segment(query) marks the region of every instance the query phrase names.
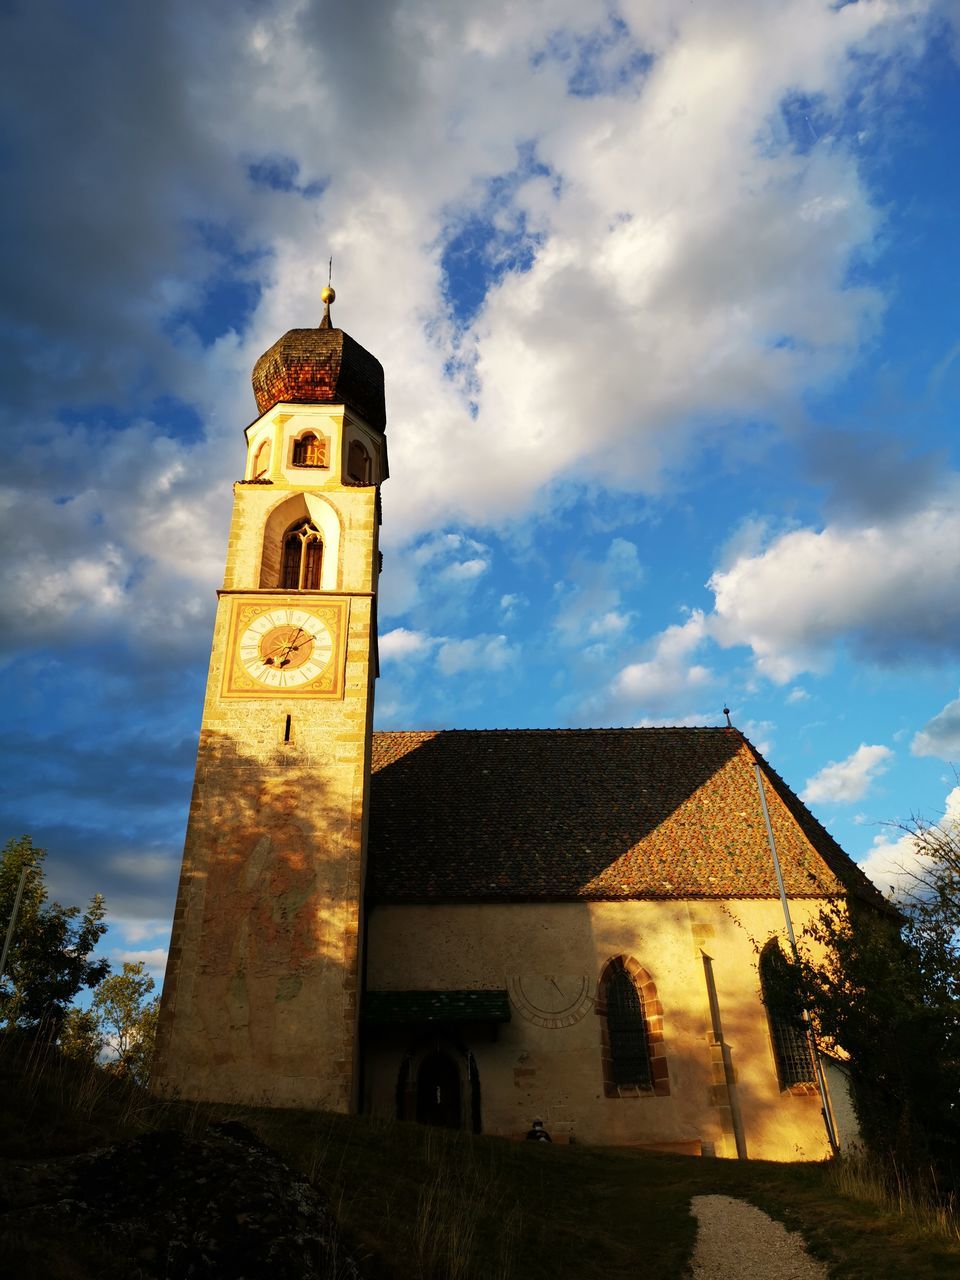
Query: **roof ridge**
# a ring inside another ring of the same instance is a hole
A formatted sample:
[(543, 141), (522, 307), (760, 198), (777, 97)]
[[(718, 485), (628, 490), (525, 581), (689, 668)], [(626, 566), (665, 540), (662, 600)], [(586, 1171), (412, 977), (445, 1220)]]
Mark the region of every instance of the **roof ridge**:
[[(608, 726), (586, 727), (519, 727), (416, 729), (375, 729), (373, 733), (383, 736), (453, 734), (473, 735), (494, 734), (591, 734), (686, 733), (717, 732), (730, 732), (730, 727), (725, 725), (705, 725), (699, 726), (670, 725), (666, 726)], [(745, 741), (750, 741), (741, 734)]]

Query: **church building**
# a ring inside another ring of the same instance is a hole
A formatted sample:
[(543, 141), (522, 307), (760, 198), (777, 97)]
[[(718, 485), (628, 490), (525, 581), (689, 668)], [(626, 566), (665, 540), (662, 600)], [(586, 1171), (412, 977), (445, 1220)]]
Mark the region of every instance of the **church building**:
[[(382, 483), (388, 478), (383, 369), (374, 357), (331, 322), (329, 287), (321, 325), (287, 332), (258, 360), (252, 376), (258, 416), (247, 429), (247, 471), (236, 485), (225, 575), (219, 598), (181, 878), (162, 1002), (152, 1088), (166, 1096), (371, 1114), (519, 1138), (539, 1118), (555, 1140), (621, 1144), (717, 1156), (816, 1159), (830, 1153), (815, 1065), (803, 1027), (767, 1009), (765, 989), (786, 955), (784, 918), (765, 820), (764, 801), (797, 933), (832, 899), (882, 900), (868, 880), (736, 727), (688, 728), (373, 732)], [(848, 1107), (841, 1072), (828, 1064), (828, 1116), (844, 1132)]]

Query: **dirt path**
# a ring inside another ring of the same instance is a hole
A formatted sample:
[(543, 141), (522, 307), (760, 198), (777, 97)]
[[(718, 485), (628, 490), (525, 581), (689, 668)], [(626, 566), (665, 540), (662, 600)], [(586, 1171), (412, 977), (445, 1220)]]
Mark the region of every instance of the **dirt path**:
[(693, 1280), (825, 1280), (827, 1273), (825, 1265), (807, 1255), (801, 1235), (790, 1232), (759, 1209), (745, 1202), (723, 1195), (705, 1195), (691, 1198), (691, 1211), (698, 1220), (698, 1233), (691, 1265)]

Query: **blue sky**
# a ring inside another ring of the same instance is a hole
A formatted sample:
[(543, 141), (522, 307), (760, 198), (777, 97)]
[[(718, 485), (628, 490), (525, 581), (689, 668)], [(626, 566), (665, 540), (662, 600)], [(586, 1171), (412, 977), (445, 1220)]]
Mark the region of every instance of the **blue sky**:
[(248, 375), (257, 356), (287, 328), (319, 322), (328, 255), (334, 255), (335, 319), (386, 367), (391, 478), (385, 488), (378, 725), (385, 728), (721, 723), (723, 706), (848, 849), (885, 884), (902, 849), (885, 823), (959, 804), (951, 761), (960, 761), (960, 481), (955, 422), (960, 393), (958, 5), (924, 0), (824, 4), (809, 0), (458, 5), (432, 0), (340, 6), (296, 1), (129, 6), (53, 3), (5, 6), (0, 22), (11, 65), (2, 83), (5, 263), (3, 524), (4, 827), (47, 845), (52, 889), (70, 902), (104, 891), (111, 913), (110, 954), (162, 964), (176, 883), (231, 491), (243, 465), (243, 428), (255, 414)]

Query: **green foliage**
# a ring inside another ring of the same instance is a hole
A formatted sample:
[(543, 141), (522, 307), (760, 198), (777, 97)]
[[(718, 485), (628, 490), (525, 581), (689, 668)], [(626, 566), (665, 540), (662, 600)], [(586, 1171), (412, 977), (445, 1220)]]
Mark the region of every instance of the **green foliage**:
[(124, 962), (122, 973), (106, 977), (96, 989), (91, 1009), (102, 1040), (109, 1046), (114, 1055), (111, 1065), (118, 1073), (131, 1076), (137, 1083), (146, 1084), (153, 1052), (158, 1014), (158, 999), (148, 999), (155, 985), (142, 962)]
[(92, 1010), (73, 1007), (67, 1013), (60, 1030), (59, 1047), (64, 1056), (77, 1062), (92, 1064), (97, 1062), (104, 1043), (98, 1020)]
[(932, 1167), (942, 1183), (960, 1187), (960, 891), (960, 836), (955, 825), (938, 826), (915, 822), (909, 827), (918, 855), (911, 882), (899, 905), (902, 915), (886, 914), (852, 903), (849, 912), (838, 906), (824, 912), (803, 950), (802, 981), (822, 1044), (848, 1056), (855, 1103), (864, 1139), (870, 1150), (914, 1176), (928, 1176)]
[(66, 907), (48, 900), (43, 865), (45, 850), (35, 847), (30, 836), (10, 840), (0, 854), (0, 926), (4, 931), (11, 916), (22, 870), (28, 868), (23, 896), (5, 972), (0, 983), (0, 1019), (9, 1027), (33, 1028), (43, 1023), (53, 1035), (57, 1034), (73, 999), (82, 989), (96, 986), (109, 972), (108, 961), (90, 956), (106, 928), (104, 899), (96, 894), (85, 912), (76, 906)]

